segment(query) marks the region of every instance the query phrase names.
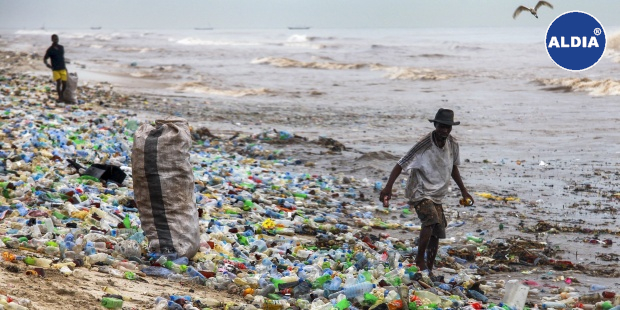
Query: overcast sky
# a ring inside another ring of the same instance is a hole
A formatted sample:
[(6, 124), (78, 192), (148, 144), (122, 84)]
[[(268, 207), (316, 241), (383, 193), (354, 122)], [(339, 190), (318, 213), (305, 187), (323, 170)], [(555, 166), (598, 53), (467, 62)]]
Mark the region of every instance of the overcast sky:
[(283, 28), (289, 26), (311, 26), (315, 28), (399, 28), (422, 27), (487, 27), (542, 26), (547, 27), (552, 20), (563, 12), (575, 10), (585, 11), (597, 17), (604, 27), (620, 26), (620, 0), (549, 0), (556, 7), (552, 10), (544, 6), (539, 11), (539, 20), (525, 12), (514, 21), (511, 13), (521, 4), (532, 7), (537, 3), (533, 0), (305, 0), (121, 0), (0, 0), (0, 28), (24, 29), (45, 27), (46, 29), (102, 27), (109, 29), (143, 28), (152, 29), (172, 29), (200, 27), (257, 29), (264, 28)]

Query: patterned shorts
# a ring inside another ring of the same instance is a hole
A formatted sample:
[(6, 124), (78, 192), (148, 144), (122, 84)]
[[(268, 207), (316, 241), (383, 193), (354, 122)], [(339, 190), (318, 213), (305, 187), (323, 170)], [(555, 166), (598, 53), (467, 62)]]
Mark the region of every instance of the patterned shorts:
[(416, 212), (419, 219), (420, 219), (422, 227), (433, 226), (433, 230), (432, 235), (440, 239), (446, 239), (446, 233), (447, 221), (446, 221), (442, 205), (434, 203), (431, 199), (425, 199), (424, 200), (417, 202), (412, 205)]

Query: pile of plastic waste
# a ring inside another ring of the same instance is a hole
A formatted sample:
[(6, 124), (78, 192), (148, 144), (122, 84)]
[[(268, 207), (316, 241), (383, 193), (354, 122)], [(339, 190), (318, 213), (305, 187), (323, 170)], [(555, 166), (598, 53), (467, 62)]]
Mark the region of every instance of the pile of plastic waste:
[[(419, 230), (414, 222), (383, 221), (377, 214), (395, 211), (358, 200), (361, 187), (373, 188), (372, 181), (339, 176), (289, 172), (287, 168), (300, 162), (257, 142), (251, 145), (240, 140), (196, 140), (190, 160), (194, 167), (196, 202), (199, 211), (201, 231), (200, 251), (192, 258), (146, 252), (148, 243), (140, 227), (140, 218), (133, 198), (130, 157), (133, 135), (140, 123), (127, 117), (126, 111), (99, 111), (72, 106), (51, 109), (42, 105), (50, 93), (41, 80), (31, 78), (1, 76), (0, 81), (0, 105), (2, 109), (0, 155), (0, 248), (4, 262), (26, 267), (26, 272), (40, 275), (51, 267), (68, 276), (84, 277), (83, 270), (89, 268), (115, 277), (138, 281), (148, 277), (156, 277), (162, 280), (191, 282), (240, 296), (239, 309), (372, 309), (520, 309), (525, 307), (530, 285), (516, 281), (485, 281), (482, 275), (490, 269), (480, 254), (491, 250), (496, 254), (493, 271), (511, 271), (508, 245), (484, 240), (484, 234), (470, 234), (463, 241), (440, 247), (435, 275), (419, 271), (411, 262), (417, 250), (413, 241), (389, 237), (392, 229)], [(578, 293), (567, 281), (565, 285), (537, 306), (543, 308), (619, 309), (620, 299), (607, 287), (591, 287), (592, 294)], [(155, 298), (154, 309), (202, 309), (234, 306), (203, 298), (175, 295)], [(85, 167), (98, 163), (118, 166), (128, 177), (121, 183), (85, 175), (66, 162), (72, 158)], [(121, 291), (107, 287), (100, 304), (109, 309), (121, 308), (127, 299)], [(544, 248), (529, 245), (518, 255), (532, 263), (554, 263), (545, 257)], [(27, 309), (31, 301), (0, 294), (0, 309)], [(259, 134), (260, 139), (290, 139), (295, 135), (282, 131)], [(486, 296), (491, 292), (504, 298), (492, 301)]]

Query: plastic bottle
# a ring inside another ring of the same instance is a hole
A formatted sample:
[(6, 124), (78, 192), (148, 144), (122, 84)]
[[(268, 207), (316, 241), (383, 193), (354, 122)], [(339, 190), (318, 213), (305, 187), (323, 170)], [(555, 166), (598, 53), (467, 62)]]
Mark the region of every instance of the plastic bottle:
[(275, 285), (271, 284), (269, 284), (265, 286), (257, 292), (257, 295), (264, 296), (266, 297), (268, 295), (276, 292), (276, 288)]
[(31, 265), (41, 267), (45, 267), (47, 268), (51, 266), (52, 262), (52, 260), (44, 258), (26, 257), (22, 260), (28, 265)]
[[(28, 308), (21, 305), (15, 302), (11, 302), (6, 304), (6, 309), (9, 310), (28, 310)], [(0, 304), (1, 305), (2, 305), (1, 301)]]
[(336, 276), (332, 279), (332, 280), (325, 283), (324, 288), (325, 289), (331, 291), (339, 291), (342, 283), (342, 279), (340, 277)]
[(473, 201), (469, 198), (462, 198), (459, 200), (459, 204), (462, 206), (471, 206), (473, 205)]
[(299, 278), (296, 276), (287, 276), (279, 279), (273, 278), (269, 280), (273, 283), (277, 290), (280, 290), (294, 287), (298, 285), (299, 283)]
[(206, 277), (199, 272), (194, 268), (190, 266), (188, 266), (186, 271), (188, 276), (193, 278), (197, 278), (197, 281), (200, 283), (205, 283), (207, 279)]
[(111, 309), (121, 309), (123, 304), (123, 300), (115, 298), (107, 297), (103, 297), (101, 301), (101, 305), (106, 308)]
[(114, 258), (105, 253), (96, 253), (98, 254), (89, 255), (88, 258), (90, 264), (101, 263), (105, 264), (106, 265), (110, 265), (114, 263)]
[(614, 307), (612, 303), (609, 301), (603, 301), (595, 304), (595, 308), (598, 309), (605, 310), (609, 310)]
[[(366, 293), (369, 292), (376, 287), (376, 285), (368, 282), (363, 282), (365, 283), (360, 283), (352, 286), (344, 287), (342, 291), (340, 292), (343, 294), (348, 298), (354, 298), (358, 296), (363, 296), (365, 292)], [(338, 295), (334, 296), (335, 297)]]
[(187, 270), (187, 266), (185, 265), (179, 265), (175, 263), (172, 261), (169, 260), (165, 262), (164, 267), (176, 273), (181, 273), (186, 271)]
[(387, 282), (396, 287), (402, 284), (401, 274), (402, 268), (402, 264), (401, 262), (399, 268), (393, 270), (385, 274), (385, 278)]
[(167, 277), (171, 274), (173, 274), (173, 272), (163, 267), (153, 266), (149, 266), (142, 269), (141, 270), (143, 273), (149, 276), (158, 277)]
[(351, 303), (345, 298), (341, 298), (343, 299), (338, 300), (335, 306), (338, 310), (344, 310), (350, 307)]
[(600, 291), (608, 289), (608, 287), (604, 285), (594, 284), (593, 283), (590, 287), (590, 290), (593, 291)]
[(441, 299), (436, 295), (431, 292), (425, 291), (416, 291), (415, 290), (414, 295), (419, 297), (421, 299), (425, 299), (429, 300), (432, 304), (439, 304), (441, 301)]
[(251, 252), (261, 252), (261, 253), (267, 250), (267, 246), (265, 241), (261, 239), (258, 239), (251, 244)]
[(550, 302), (545, 302), (542, 304), (542, 308), (545, 309), (551, 308), (558, 309), (563, 309), (567, 308), (566, 304), (560, 302), (556, 302), (548, 301)]
[(467, 240), (472, 241), (476, 243), (481, 243), (485, 240), (483, 238), (474, 236), (470, 234), (469, 234), (466, 236)]
[(402, 301), (402, 309), (408, 310), (409, 308), (409, 287), (403, 284), (398, 287), (398, 293)]
[(378, 297), (370, 293), (364, 293), (363, 298), (363, 304), (366, 306), (372, 306), (376, 304), (378, 300)]
[(167, 310), (183, 310), (183, 308), (180, 304), (173, 302), (175, 301), (169, 300), (168, 302), (168, 306)]
[(468, 290), (469, 294), (475, 299), (480, 301), (487, 304), (488, 298), (479, 292), (474, 290)]
[(309, 282), (305, 281), (302, 281), (301, 283), (293, 288), (293, 296), (297, 297), (300, 296), (307, 294), (311, 291), (312, 287), (312, 286)]
[(211, 298), (201, 298), (199, 299), (198, 299), (202, 305), (204, 305), (205, 307), (214, 308), (218, 308), (223, 307), (226, 305), (222, 302)]

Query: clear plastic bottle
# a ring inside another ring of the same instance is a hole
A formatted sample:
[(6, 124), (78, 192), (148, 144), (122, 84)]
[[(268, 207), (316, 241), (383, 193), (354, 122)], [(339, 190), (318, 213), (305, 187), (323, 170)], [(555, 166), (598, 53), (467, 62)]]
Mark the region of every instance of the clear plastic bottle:
[(197, 278), (197, 281), (200, 283), (205, 283), (207, 279), (207, 278), (193, 267), (192, 266), (188, 266), (186, 271), (188, 276), (192, 278)]
[(96, 253), (98, 254), (94, 254), (87, 256), (88, 260), (91, 265), (97, 263), (102, 263), (106, 265), (112, 265), (115, 261), (115, 259), (109, 255), (105, 253)]
[(556, 309), (565, 309), (567, 308), (566, 304), (560, 302), (556, 302), (548, 301), (550, 302), (545, 302), (542, 304), (542, 308), (545, 309), (551, 308)]
[[(376, 287), (376, 285), (368, 282), (363, 282), (365, 283), (360, 283), (352, 286), (344, 287), (342, 291), (340, 292), (343, 294), (348, 298), (354, 298), (358, 296), (363, 296), (365, 292), (366, 293), (369, 292)], [(337, 294), (336, 296), (333, 297), (337, 297)]]

